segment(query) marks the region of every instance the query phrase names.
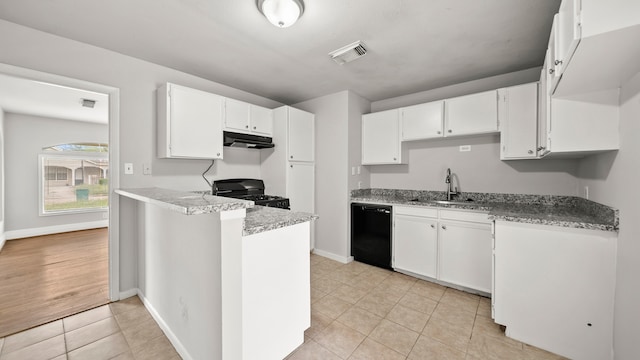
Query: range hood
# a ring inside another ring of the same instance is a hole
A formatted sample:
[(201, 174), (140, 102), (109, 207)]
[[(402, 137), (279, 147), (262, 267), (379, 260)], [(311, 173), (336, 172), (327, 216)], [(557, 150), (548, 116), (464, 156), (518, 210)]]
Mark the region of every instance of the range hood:
[(273, 148), (272, 138), (270, 137), (261, 136), (248, 134), (223, 131), (224, 146), (235, 147), (253, 148), (258, 149), (269, 148)]

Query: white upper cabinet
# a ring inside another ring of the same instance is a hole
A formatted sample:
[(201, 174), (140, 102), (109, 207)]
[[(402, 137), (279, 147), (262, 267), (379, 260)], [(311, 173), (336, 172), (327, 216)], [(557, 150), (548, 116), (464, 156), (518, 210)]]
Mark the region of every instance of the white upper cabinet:
[(251, 130), (254, 133), (266, 136), (271, 136), (273, 131), (273, 113), (271, 109), (266, 108), (250, 104), (249, 107), (249, 122)]
[(484, 92), (445, 100), (445, 118), (444, 137), (454, 136), (498, 132), (498, 107), (497, 90)]
[(362, 165), (388, 164), (398, 164), (402, 163), (402, 152), (400, 139), (399, 109), (390, 110), (362, 115)]
[(439, 138), (443, 136), (443, 113), (444, 101), (433, 102), (422, 104), (401, 108), (401, 140), (404, 141)]
[(532, 83), (501, 89), (499, 91), (499, 115), (501, 127), (501, 160), (524, 159), (537, 158), (537, 152), (538, 92), (538, 83)]
[(555, 59), (554, 63), (556, 77), (562, 76), (565, 68), (564, 64), (568, 64), (577, 47), (581, 37), (581, 25), (579, 17), (580, 12), (581, 0), (563, 0), (557, 15), (557, 23), (554, 31), (555, 39)]
[(157, 132), (158, 137), (157, 149), (159, 158), (215, 159), (223, 159), (223, 141), (222, 130), (224, 98), (214, 94), (173, 84), (168, 83), (157, 89)]
[(225, 98), (224, 106), (225, 110), (224, 115), (224, 129), (228, 131), (248, 133), (265, 136), (272, 136), (273, 119), (272, 110), (230, 98)]
[(291, 161), (297, 161), (314, 162), (314, 157), (315, 138), (314, 135), (314, 123), (315, 115), (298, 109), (288, 107), (288, 139), (287, 143), (288, 149), (287, 153), (288, 153), (287, 159)]

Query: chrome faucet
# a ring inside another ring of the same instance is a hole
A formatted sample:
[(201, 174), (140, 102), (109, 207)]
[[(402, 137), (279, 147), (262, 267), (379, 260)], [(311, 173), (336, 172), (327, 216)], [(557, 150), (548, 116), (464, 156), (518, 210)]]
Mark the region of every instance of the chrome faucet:
[(459, 188), (455, 187), (455, 190), (452, 191), (452, 180), (451, 171), (448, 167), (445, 182), (447, 185), (447, 201), (451, 201), (452, 196), (458, 195), (458, 189)]

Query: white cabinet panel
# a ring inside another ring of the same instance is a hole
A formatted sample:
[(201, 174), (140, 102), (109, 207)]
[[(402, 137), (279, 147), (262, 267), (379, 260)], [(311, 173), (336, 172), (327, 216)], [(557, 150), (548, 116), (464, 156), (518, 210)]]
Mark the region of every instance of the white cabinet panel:
[(288, 140), (287, 144), (288, 148), (288, 159), (292, 161), (305, 161), (310, 162), (314, 161), (314, 149), (315, 145), (314, 130), (314, 115), (310, 113), (297, 109), (289, 107), (288, 132)]
[(557, 26), (555, 29), (555, 38), (556, 60), (554, 63), (556, 76), (561, 76), (569, 63), (580, 41), (581, 35), (581, 26), (579, 18), (580, 8), (580, 0), (562, 0), (558, 14)]
[(393, 265), (394, 269), (404, 270), (416, 274), (433, 278), (437, 278), (437, 219), (423, 217), (404, 215), (394, 215)]
[(501, 160), (520, 159), (528, 159), (537, 157), (537, 149), (538, 93), (538, 83), (531, 83), (523, 85), (511, 87), (499, 90), (500, 98), (501, 147)]
[(266, 108), (250, 104), (249, 107), (249, 119), (250, 129), (253, 133), (265, 136), (272, 136), (273, 128), (273, 114), (271, 109)]
[(288, 171), (287, 172), (287, 196), (290, 200), (291, 210), (310, 213), (314, 213), (314, 173), (315, 165), (312, 163), (296, 163), (290, 162)]
[(498, 107), (497, 90), (484, 92), (445, 100), (445, 136), (453, 136), (498, 132)]
[(157, 93), (158, 157), (165, 158), (223, 159), (222, 123), (223, 115), (223, 98), (214, 94), (173, 84), (167, 83), (158, 89)]
[(395, 109), (362, 115), (362, 165), (388, 164), (397, 164), (402, 163), (401, 152), (401, 146), (399, 132), (399, 109)]
[(244, 132), (249, 131), (249, 104), (244, 102), (232, 99), (226, 98), (225, 101), (225, 128), (233, 130), (240, 130)]
[(438, 276), (439, 280), (489, 293), (491, 292), (492, 260), (492, 246), (491, 225), (487, 224), (464, 222), (440, 221), (439, 226), (439, 244), (438, 248), (439, 256), (439, 263)]
[(496, 221), (495, 230), (495, 322), (506, 326), (507, 336), (572, 359), (612, 359), (613, 312), (615, 283), (616, 233), (601, 231)]
[(437, 101), (428, 103), (401, 108), (401, 140), (404, 141), (437, 138), (442, 137), (443, 125), (443, 111), (444, 101)]

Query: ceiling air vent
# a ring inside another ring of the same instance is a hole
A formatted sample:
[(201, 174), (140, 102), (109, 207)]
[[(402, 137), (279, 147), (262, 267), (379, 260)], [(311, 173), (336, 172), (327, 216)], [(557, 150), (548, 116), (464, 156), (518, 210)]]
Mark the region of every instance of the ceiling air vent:
[(341, 65), (350, 62), (363, 56), (368, 52), (364, 45), (361, 41), (357, 41), (353, 43), (328, 53), (332, 60)]

